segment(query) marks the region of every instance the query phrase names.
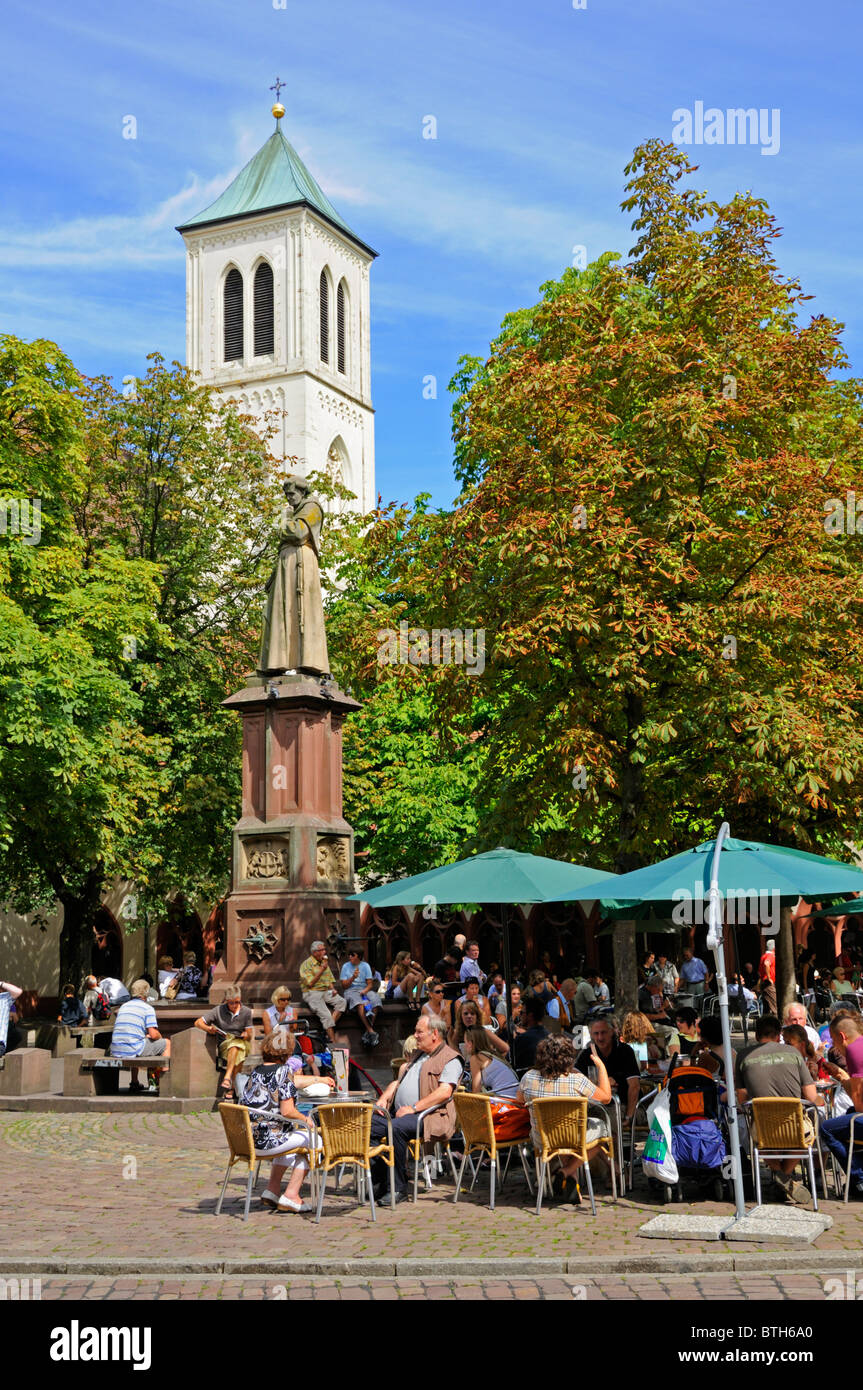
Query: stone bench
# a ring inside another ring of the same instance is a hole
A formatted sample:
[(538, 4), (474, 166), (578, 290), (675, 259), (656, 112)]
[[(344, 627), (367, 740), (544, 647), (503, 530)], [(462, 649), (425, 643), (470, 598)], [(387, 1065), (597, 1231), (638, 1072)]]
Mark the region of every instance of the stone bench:
[(50, 1092), (51, 1052), (45, 1049), (29, 1047), (22, 1047), (0, 1058), (0, 1096), (23, 1096)]
[(100, 1049), (82, 1048), (64, 1055), (63, 1095), (79, 1097), (119, 1095), (119, 1076), (121, 1071), (144, 1069), (147, 1073), (169, 1071), (171, 1060), (161, 1057), (129, 1058), (111, 1058)]

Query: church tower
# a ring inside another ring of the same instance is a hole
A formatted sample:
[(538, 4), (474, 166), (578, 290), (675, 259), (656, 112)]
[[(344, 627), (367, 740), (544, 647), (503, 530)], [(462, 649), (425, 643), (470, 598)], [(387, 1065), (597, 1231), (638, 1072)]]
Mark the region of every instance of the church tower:
[(285, 108), (278, 100), (272, 109), (277, 122), (273, 134), (215, 202), (178, 228), (186, 245), (186, 365), (258, 421), (275, 410), (277, 430), (269, 446), (276, 457), (297, 456), (300, 472), (329, 471), (357, 495), (356, 507), (367, 512), (375, 505), (374, 415), (371, 403), (369, 269), (376, 253), (357, 237), (337, 213), (281, 130)]

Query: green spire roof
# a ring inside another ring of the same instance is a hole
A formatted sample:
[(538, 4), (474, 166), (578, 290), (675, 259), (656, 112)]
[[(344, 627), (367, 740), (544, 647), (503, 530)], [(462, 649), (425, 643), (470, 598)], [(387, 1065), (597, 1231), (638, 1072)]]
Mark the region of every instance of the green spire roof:
[(338, 214), (285, 136), (278, 122), (276, 130), (227, 188), (211, 205), (177, 228), (179, 232), (297, 205), (309, 206), (371, 253), (376, 254), (359, 239)]

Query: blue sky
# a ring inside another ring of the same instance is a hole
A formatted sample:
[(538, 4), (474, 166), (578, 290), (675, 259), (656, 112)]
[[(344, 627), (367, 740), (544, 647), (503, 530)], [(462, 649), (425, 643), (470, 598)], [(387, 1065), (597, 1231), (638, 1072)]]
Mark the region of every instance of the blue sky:
[[(634, 239), (622, 212), (623, 168), (637, 144), (654, 135), (670, 139), (674, 109), (693, 106), (780, 108), (780, 152), (763, 156), (758, 146), (704, 145), (689, 152), (701, 167), (695, 181), (721, 199), (744, 187), (766, 198), (785, 231), (778, 253), (781, 268), (815, 297), (809, 308), (841, 319), (854, 374), (863, 374), (861, 34), (860, 0), (830, 0), (818, 8), (798, 0), (653, 0), (590, 0), (577, 11), (570, 0), (409, 2), (405, 0), (284, 0), (155, 0), (139, 4), (5, 0), (0, 25), (5, 61), (0, 130), (3, 170), (0, 210), (0, 331), (54, 338), (87, 374), (135, 375), (149, 350), (184, 357), (184, 254), (175, 225), (208, 204), (272, 132), (270, 83), (282, 76), (285, 132), (346, 221), (381, 254), (372, 271), (372, 340), (378, 488), (386, 500), (428, 491), (444, 506), (454, 494), (448, 382), (461, 352), (483, 353), (506, 311), (536, 301), (538, 286), (572, 262), (573, 246), (627, 252)], [(423, 117), (437, 118), (437, 140), (422, 139)], [(137, 140), (121, 138), (126, 115), (137, 118)], [(437, 377), (438, 399), (423, 400), (422, 381)]]

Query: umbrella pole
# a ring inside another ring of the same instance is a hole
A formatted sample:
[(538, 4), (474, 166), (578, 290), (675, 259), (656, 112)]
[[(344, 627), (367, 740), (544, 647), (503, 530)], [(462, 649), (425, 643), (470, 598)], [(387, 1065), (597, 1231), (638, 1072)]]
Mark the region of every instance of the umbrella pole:
[(510, 1061), (514, 1054), (514, 1040), (512, 1034), (511, 990), (512, 983), (511, 976), (511, 961), (508, 916), (508, 904), (501, 904), (502, 956), (501, 961), (505, 985), (506, 1021), (507, 1035), (510, 1040)]
[(735, 976), (738, 992), (737, 997), (741, 1011), (741, 1015), (744, 1047), (748, 1046), (747, 1017), (747, 1005), (743, 990), (743, 980), (740, 967), (739, 945), (736, 930), (736, 925), (732, 925), (731, 932), (735, 961)]
[(727, 1104), (735, 1199), (735, 1221), (742, 1220), (746, 1214), (744, 1197), (735, 1084), (732, 1057), (726, 971), (723, 941), (723, 921), (722, 898), (718, 883), (720, 858), (723, 841), (731, 834), (728, 822), (723, 822), (718, 832), (713, 854), (709, 894), (708, 915), (709, 928), (707, 944), (713, 951), (716, 967), (716, 977), (719, 999), (727, 1098)]

